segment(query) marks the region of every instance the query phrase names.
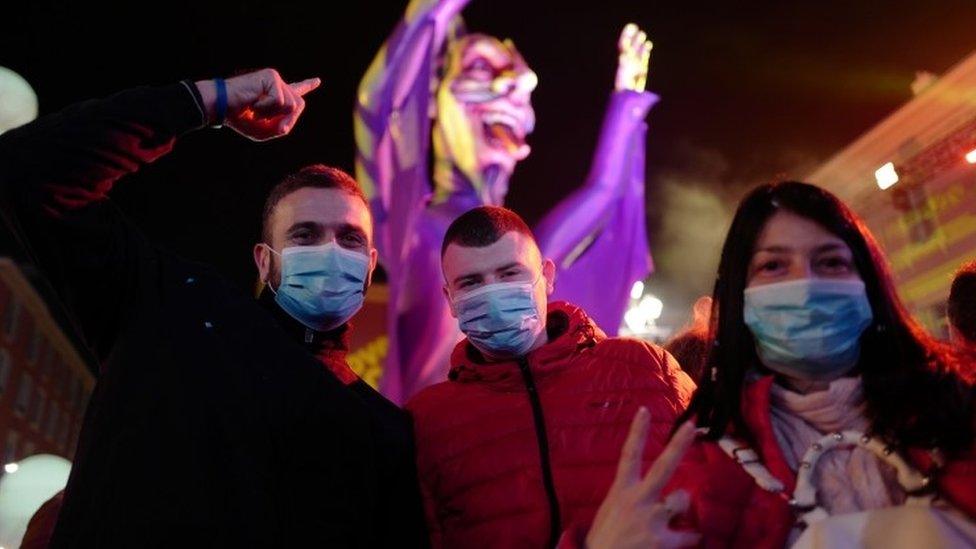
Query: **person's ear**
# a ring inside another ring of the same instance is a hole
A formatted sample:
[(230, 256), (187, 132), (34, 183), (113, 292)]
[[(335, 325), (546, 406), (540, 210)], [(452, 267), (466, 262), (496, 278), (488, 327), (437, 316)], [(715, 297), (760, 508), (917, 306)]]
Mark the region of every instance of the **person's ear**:
[(542, 273), (546, 281), (546, 295), (549, 296), (553, 294), (556, 275), (556, 270), (554, 262), (550, 259), (544, 259)]
[(448, 303), (451, 314), (454, 319), (458, 317), (452, 300), (448, 289), (447, 285), (442, 285), (442, 291), (444, 296)]
[(270, 249), (268, 245), (264, 243), (259, 243), (254, 245), (253, 250), (253, 256), (256, 267), (258, 271), (260, 281), (264, 284), (268, 283), (271, 270), (272, 261)]
[(709, 324), (712, 307), (712, 296), (704, 295), (698, 298), (694, 303), (692, 308), (693, 314), (693, 323), (697, 325), (707, 326)]
[(378, 263), (378, 252), (376, 248), (370, 248), (369, 255), (369, 264), (366, 285), (367, 289), (371, 285), (372, 281), (372, 278)]

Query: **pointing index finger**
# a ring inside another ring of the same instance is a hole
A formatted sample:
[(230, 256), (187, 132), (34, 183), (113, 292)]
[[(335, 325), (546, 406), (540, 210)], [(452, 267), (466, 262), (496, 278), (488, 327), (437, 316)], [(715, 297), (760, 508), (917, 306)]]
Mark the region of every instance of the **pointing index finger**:
[(315, 77), (298, 82), (289, 84), (289, 86), (297, 95), (302, 96), (314, 90), (320, 86), (322, 82), (320, 78)]

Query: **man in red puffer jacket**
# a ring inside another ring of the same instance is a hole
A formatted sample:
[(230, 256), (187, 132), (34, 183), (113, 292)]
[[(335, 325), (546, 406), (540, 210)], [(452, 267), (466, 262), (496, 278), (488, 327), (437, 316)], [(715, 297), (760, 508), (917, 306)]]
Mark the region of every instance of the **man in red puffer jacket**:
[(666, 351), (638, 339), (608, 338), (579, 308), (564, 302), (546, 303), (553, 289), (555, 265), (542, 257), (528, 226), (513, 211), (486, 205), (463, 214), (448, 229), (441, 252), (446, 295), (466, 337), (453, 352), (449, 381), (426, 388), (406, 405), (414, 419), (420, 480), (433, 547), (552, 547), (567, 526), (589, 524), (613, 480), (618, 458), (632, 418), (640, 405), (649, 408), (652, 419), (651, 436), (642, 460), (648, 465), (659, 454), (673, 423), (690, 398), (695, 386)]

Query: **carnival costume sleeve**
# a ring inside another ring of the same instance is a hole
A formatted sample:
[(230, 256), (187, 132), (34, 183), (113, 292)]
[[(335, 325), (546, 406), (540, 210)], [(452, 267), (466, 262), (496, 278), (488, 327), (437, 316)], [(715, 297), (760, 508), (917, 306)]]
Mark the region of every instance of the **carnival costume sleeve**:
[(653, 268), (648, 245), (645, 223), (645, 158), (646, 114), (659, 98), (652, 93), (624, 90), (614, 92), (610, 99), (589, 174), (584, 185), (572, 193), (545, 216), (535, 229), (542, 253), (556, 262), (558, 279), (552, 299), (572, 302), (587, 312), (606, 333), (616, 334), (624, 314), (632, 285), (647, 276)]
[(431, 192), (428, 159), (431, 140), (431, 115), (437, 58), (450, 26), (467, 0), (414, 0), (408, 7), (404, 16), (372, 62), (359, 86), (354, 117), (354, 131), (357, 150), (356, 161), (356, 176), (370, 200), (375, 225), (376, 243), (384, 267), (390, 272), (399, 272), (416, 217)]
[[(459, 13), (468, 0), (414, 0), (393, 32), (376, 56), (360, 83), (354, 117), (354, 131), (357, 148), (356, 175), (369, 199), (374, 220), (375, 240), (382, 264), (389, 276), (390, 292), (388, 327), (389, 351), (380, 388), (386, 397), (399, 404), (414, 391), (410, 388), (423, 377), (424, 363), (443, 354), (430, 349), (451, 339), (457, 328), (451, 328), (441, 302), (428, 303), (430, 295), (440, 296), (438, 246), (443, 235), (425, 229), (419, 221), (432, 191), (430, 179), (431, 115), (434, 108), (433, 86), (436, 82), (437, 60), (452, 24), (459, 24)], [(414, 240), (426, 236), (423, 246), (432, 250), (417, 257), (409, 257), (410, 249), (422, 245)], [(437, 286), (433, 292), (411, 287), (413, 283)], [(413, 301), (400, 307), (401, 300)]]

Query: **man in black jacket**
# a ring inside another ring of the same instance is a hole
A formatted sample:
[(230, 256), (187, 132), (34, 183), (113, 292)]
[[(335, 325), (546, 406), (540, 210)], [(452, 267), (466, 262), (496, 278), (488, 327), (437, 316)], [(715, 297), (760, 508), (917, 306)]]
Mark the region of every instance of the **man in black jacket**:
[(167, 153), (178, 136), (197, 128), (222, 122), (251, 139), (264, 140), (288, 134), (304, 108), (303, 95), (319, 85), (316, 79), (288, 85), (275, 71), (265, 70), (229, 79), (130, 90), (104, 100), (81, 104), (0, 136), (0, 208), (6, 221), (33, 261), (43, 269), (99, 363), (99, 378), (86, 415), (52, 546), (284, 546), (359, 547), (387, 545), (390, 517), (381, 516), (388, 458), (382, 455), (400, 428), (386, 421), (389, 416), (328, 372), (291, 332), (285, 315), (266, 299), (267, 308), (235, 290), (210, 269), (157, 249), (106, 197), (116, 180)]
[(286, 177), (270, 191), (263, 211), (261, 241), (254, 246), (254, 259), (264, 288), (258, 300), (275, 315), (278, 323), (351, 390), (360, 396), (370, 411), (377, 453), (379, 500), (374, 513), (382, 547), (408, 547), (428, 544), (414, 456), (413, 429), (409, 414), (385, 398), (354, 373), (346, 360), (350, 328), (349, 320), (360, 308), (377, 262), (372, 219), (366, 197), (353, 178), (339, 169), (322, 165), (312, 165)]

